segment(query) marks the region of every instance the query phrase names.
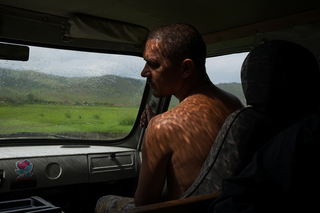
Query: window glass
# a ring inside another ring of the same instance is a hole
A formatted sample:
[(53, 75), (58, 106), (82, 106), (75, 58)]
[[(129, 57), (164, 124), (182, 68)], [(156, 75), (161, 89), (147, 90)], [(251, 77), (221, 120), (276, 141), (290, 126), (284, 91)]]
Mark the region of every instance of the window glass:
[[(232, 54), (218, 57), (206, 58), (206, 67), (207, 73), (212, 82), (217, 86), (222, 89), (233, 94), (238, 97), (245, 107), (246, 105), (245, 97), (242, 90), (240, 74), (242, 64), (244, 60), (248, 53)], [(169, 108), (175, 107), (179, 103), (178, 99), (172, 96)]]
[(130, 132), (136, 119), (146, 80), (139, 75), (145, 63), (142, 58), (138, 57), (84, 52), (34, 47), (30, 47), (29, 62), (0, 60), (0, 138), (21, 137), (53, 137), (91, 139), (104, 140), (124, 137)]

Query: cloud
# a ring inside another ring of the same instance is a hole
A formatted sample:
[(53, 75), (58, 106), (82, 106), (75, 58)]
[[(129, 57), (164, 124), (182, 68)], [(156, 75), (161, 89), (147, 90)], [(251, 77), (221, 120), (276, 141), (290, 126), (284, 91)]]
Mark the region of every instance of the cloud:
[[(6, 61), (0, 64), (2, 65), (0, 66), (18, 70), (24, 70), (24, 69), (37, 71), (49, 74), (70, 77), (99, 76), (111, 74), (126, 77), (143, 79), (140, 74), (145, 64), (143, 58), (134, 56), (114, 55), (110, 54), (92, 53), (76, 51), (43, 48), (37, 47), (30, 47), (30, 58), (28, 62), (10, 61)], [(240, 82), (240, 74), (241, 64), (248, 53), (244, 53), (240, 54), (234, 54), (220, 57), (208, 58), (206, 64), (208, 74), (213, 83), (232, 82)]]
[(213, 83), (221, 83), (236, 82), (240, 83), (241, 82), (240, 77), (240, 73), (242, 64), (244, 60), (248, 53), (241, 53), (237, 54), (233, 54), (224, 56), (209, 58), (206, 61), (206, 69), (208, 74), (210, 78)]
[(41, 48), (32, 48), (31, 51), (29, 64), (28, 65), (31, 69), (46, 73), (70, 77), (81, 76), (100, 76), (110, 74), (118, 75), (128, 77), (132, 77), (139, 78), (140, 74), (145, 62), (142, 58), (133, 56), (114, 55), (108, 54), (96, 53), (92, 53), (76, 51), (56, 50), (45, 49)]

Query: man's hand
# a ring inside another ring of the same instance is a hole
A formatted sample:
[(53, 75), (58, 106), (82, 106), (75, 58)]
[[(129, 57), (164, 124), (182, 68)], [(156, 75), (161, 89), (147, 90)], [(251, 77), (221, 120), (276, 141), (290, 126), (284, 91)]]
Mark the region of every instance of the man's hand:
[(147, 126), (149, 122), (156, 114), (152, 112), (152, 109), (148, 103), (146, 106), (146, 110), (144, 110), (141, 116), (140, 121), (140, 127), (147, 127)]

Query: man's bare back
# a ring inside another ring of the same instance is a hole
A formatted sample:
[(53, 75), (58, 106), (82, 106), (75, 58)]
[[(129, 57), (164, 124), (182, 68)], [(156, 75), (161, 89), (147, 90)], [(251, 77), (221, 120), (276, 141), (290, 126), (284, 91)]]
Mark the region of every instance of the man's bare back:
[[(175, 107), (164, 113), (156, 115), (152, 112), (151, 107), (147, 105), (141, 116), (140, 127), (147, 127), (142, 146), (142, 161), (138, 185), (134, 197), (135, 206), (146, 205), (168, 200), (178, 199), (191, 185), (198, 175), (217, 135), (225, 120), (231, 113), (243, 106), (238, 98), (216, 87), (210, 80), (206, 72), (205, 64), (206, 56), (206, 45), (200, 33), (190, 24), (174, 23), (159, 27), (150, 33), (147, 39), (143, 56), (146, 63), (140, 75), (146, 78), (154, 97), (162, 98), (173, 95), (181, 102)], [(113, 209), (116, 203), (126, 208), (132, 208), (132, 199), (112, 195), (103, 197), (98, 201), (99, 209), (103, 211)]]
[[(148, 125), (142, 148), (142, 162), (138, 186), (134, 197), (136, 206), (145, 205), (165, 200), (178, 199), (190, 186), (196, 178), (210, 150), (219, 131), (228, 115), (242, 106), (241, 102), (234, 96), (220, 89), (213, 85), (205, 72), (205, 45), (200, 35), (188, 25), (174, 24), (160, 30), (148, 39), (144, 53), (146, 64), (141, 73), (142, 76), (147, 78), (147, 82), (153, 90), (153, 95), (157, 97), (165, 97), (169, 95), (174, 95), (179, 99), (180, 104), (168, 111), (152, 118)], [(187, 53), (189, 46), (192, 50), (199, 51), (195, 54), (191, 53), (189, 57)], [(146, 126), (144, 111), (141, 121), (141, 126)], [(198, 41), (190, 46), (191, 37)], [(148, 107), (148, 117), (150, 118), (151, 111)], [(201, 45), (204, 49), (197, 49)], [(178, 54), (179, 50), (185, 50)], [(175, 50), (170, 54), (171, 49)], [(183, 44), (188, 46), (183, 48)], [(173, 42), (174, 38), (178, 41)], [(169, 40), (173, 39), (171, 44)]]
[[(217, 93), (225, 93), (211, 84), (204, 87), (200, 88), (193, 94), (184, 99), (179, 105), (171, 110), (156, 117), (153, 121), (154, 132), (150, 131), (149, 133), (157, 137), (157, 132), (162, 131), (166, 132), (173, 137), (158, 141), (160, 145), (167, 144), (168, 152), (171, 152), (171, 157), (168, 162), (167, 179), (167, 188), (168, 192), (164, 200), (169, 200), (178, 199), (192, 184), (198, 175), (217, 135), (227, 116), (237, 109), (241, 107), (241, 104), (231, 96), (229, 100), (220, 100)], [(165, 119), (168, 124), (164, 124)]]
[(201, 87), (194, 91), (178, 105), (170, 110), (151, 119), (145, 137), (145, 141), (143, 146), (142, 167), (149, 167), (146, 170), (142, 169), (142, 173), (147, 170), (148, 174), (141, 174), (141, 178), (145, 175), (149, 177), (154, 176), (149, 184), (153, 185), (145, 188), (149, 189), (157, 184), (162, 186), (157, 190), (161, 192), (165, 180), (167, 181), (166, 188), (167, 192), (162, 195), (161, 200), (169, 200), (178, 199), (192, 184), (198, 175), (217, 135), (227, 116), (237, 109), (243, 107), (237, 98), (219, 89), (211, 83), (207, 83), (207, 85)]

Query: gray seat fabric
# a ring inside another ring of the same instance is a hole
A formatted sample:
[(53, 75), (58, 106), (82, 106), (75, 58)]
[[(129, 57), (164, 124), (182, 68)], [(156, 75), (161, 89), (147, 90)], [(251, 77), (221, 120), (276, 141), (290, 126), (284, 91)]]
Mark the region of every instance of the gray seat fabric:
[(251, 162), (239, 175), (223, 180), (223, 192), (214, 202), (211, 206), (209, 212), (274, 212), (312, 212), (317, 209), (318, 201), (318, 197), (315, 192), (319, 191), (317, 166), (319, 165), (319, 159), (317, 152), (317, 147), (319, 143), (319, 126), (320, 120), (318, 114), (310, 114), (282, 131), (256, 152)]
[(239, 174), (250, 162), (255, 152), (277, 134), (282, 130), (311, 112), (316, 112), (320, 106), (319, 91), (319, 84), (320, 80), (318, 64), (312, 54), (305, 48), (299, 45), (285, 41), (270, 41), (257, 47), (248, 54), (242, 66), (241, 73), (242, 87), (249, 107), (238, 110), (230, 115), (221, 129), (197, 178), (191, 187), (183, 194), (181, 198), (222, 191), (222, 180)]

